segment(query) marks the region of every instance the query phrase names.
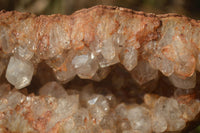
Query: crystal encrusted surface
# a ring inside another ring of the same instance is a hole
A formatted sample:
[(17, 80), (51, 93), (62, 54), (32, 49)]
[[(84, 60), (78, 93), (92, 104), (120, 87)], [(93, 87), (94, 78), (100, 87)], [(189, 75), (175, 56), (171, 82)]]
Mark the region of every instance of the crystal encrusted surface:
[[(71, 80), (76, 75), (84, 79), (93, 79), (99, 69), (103, 69), (115, 64), (120, 63), (129, 71), (137, 71), (137, 66), (142, 64), (143, 60), (151, 65), (148, 67), (144, 67), (144, 72), (153, 69), (158, 70), (166, 76), (170, 76), (170, 80), (176, 87), (185, 89), (194, 88), (196, 83), (195, 70), (199, 70), (200, 25), (198, 20), (193, 20), (180, 15), (170, 14), (163, 15), (147, 14), (122, 8), (105, 6), (96, 6), (96, 7), (81, 10), (69, 16), (61, 15), (37, 16), (28, 13), (10, 12), (0, 11), (0, 45), (1, 51), (8, 56), (13, 55), (9, 64), (7, 75), (14, 68), (10, 67), (16, 63), (12, 59), (19, 58), (23, 60), (25, 65), (27, 60), (35, 66), (42, 60), (46, 60), (47, 64), (53, 69), (57, 79), (65, 83)], [(148, 75), (144, 74), (144, 77), (140, 77), (141, 81), (133, 76), (140, 85), (148, 80), (156, 78), (156, 75)], [(14, 85), (18, 84), (16, 80), (10, 80), (11, 76), (6, 77), (10, 83)], [(19, 89), (28, 85), (27, 81), (16, 86)], [(5, 67), (1, 67), (0, 75)], [(31, 69), (24, 65), (24, 69)], [(184, 85), (179, 83), (184, 81)], [(23, 75), (18, 77), (23, 78)], [(32, 78), (29, 76), (29, 80)]]
[(77, 132), (124, 133), (144, 133), (179, 132), (188, 127), (191, 121), (199, 120), (198, 115), (200, 111), (199, 93), (200, 81), (199, 83), (200, 57), (199, 51), (200, 45), (200, 22), (186, 17), (174, 14), (158, 15), (132, 11), (128, 9), (106, 6), (97, 6), (89, 9), (83, 9), (69, 16), (61, 15), (38, 16), (28, 13), (10, 12), (0, 11), (0, 121), (0, 132), (12, 132), (16, 133), (37, 132), (47, 133), (62, 132)]
[(73, 92), (68, 89), (66, 90), (58, 82), (49, 82), (39, 89), (39, 96), (29, 95), (27, 96), (15, 90), (10, 90), (10, 87), (7, 83), (0, 86), (1, 91), (0, 102), (0, 112), (1, 116), (0, 121), (0, 132), (22, 132), (26, 133), (31, 132), (56, 132), (60, 133), (77, 132), (88, 132), (86, 133), (101, 132), (122, 133), (126, 132), (135, 133), (133, 132), (142, 133), (150, 133), (154, 132), (158, 133), (170, 131), (180, 131), (185, 127), (187, 122), (193, 119), (200, 111), (200, 101), (193, 99), (184, 103), (179, 101), (182, 96), (186, 96), (177, 91), (171, 98), (150, 94), (145, 94), (144, 99), (144, 104), (125, 104), (118, 101), (115, 96), (108, 93), (108, 92), (103, 95), (93, 88), (92, 84), (88, 84)]

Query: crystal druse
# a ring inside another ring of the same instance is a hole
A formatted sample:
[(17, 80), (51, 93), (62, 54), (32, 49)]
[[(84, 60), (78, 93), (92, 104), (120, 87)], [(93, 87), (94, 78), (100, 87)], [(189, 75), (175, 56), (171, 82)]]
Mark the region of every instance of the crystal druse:
[(188, 18), (184, 16), (173, 14), (157, 15), (149, 13), (138, 12), (123, 8), (106, 6), (97, 6), (91, 8), (78, 11), (69, 16), (59, 14), (46, 16), (42, 15), (38, 16), (28, 13), (13, 12), (0, 11), (0, 121), (0, 132), (11, 133), (92, 133), (96, 132), (103, 133), (145, 133), (180, 132), (187, 129), (191, 122), (199, 122), (200, 103), (199, 99), (200, 95), (199, 91), (200, 83), (199, 79), (200, 63), (200, 21)]

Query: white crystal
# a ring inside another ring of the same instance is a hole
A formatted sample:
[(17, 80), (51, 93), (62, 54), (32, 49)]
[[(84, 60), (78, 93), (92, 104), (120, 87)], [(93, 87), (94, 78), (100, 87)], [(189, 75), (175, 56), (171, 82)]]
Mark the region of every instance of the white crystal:
[(86, 107), (87, 103), (87, 102), (90, 98), (90, 97), (94, 92), (93, 84), (89, 84), (84, 86), (83, 87), (80, 93), (80, 102), (82, 106)]
[(73, 59), (72, 62), (72, 64), (76, 70), (77, 73), (80, 78), (89, 79), (91, 79), (94, 75), (98, 69), (98, 64), (92, 53), (91, 54), (87, 53), (89, 54), (76, 55)]
[(49, 122), (48, 127), (49, 125), (49, 128), (53, 126), (58, 122), (70, 117), (71, 116), (76, 112), (78, 111), (79, 103), (79, 96), (77, 95), (73, 95), (63, 98), (58, 99), (57, 107), (55, 108), (50, 121)]
[(14, 41), (16, 41), (14, 35), (12, 34), (10, 34), (10, 30), (9, 29), (2, 26), (0, 28), (1, 28), (0, 33), (0, 45), (2, 49), (3, 52), (6, 53), (11, 53), (14, 47), (15, 46)]
[(181, 119), (182, 113), (176, 100), (172, 98), (168, 98), (160, 97), (157, 101), (154, 108), (154, 112), (155, 114), (163, 116), (166, 120), (168, 125), (167, 131), (175, 131), (180, 130), (184, 128), (186, 123), (185, 122), (183, 119), (182, 117)]
[(126, 119), (128, 116), (127, 117), (128, 113), (126, 107), (127, 106), (123, 103), (120, 104), (116, 106), (118, 107), (115, 108), (116, 116), (122, 119)]
[(107, 68), (99, 68), (95, 74), (92, 78), (93, 79), (91, 80), (100, 81), (106, 78), (110, 71), (111, 70), (110, 67), (105, 67)]
[(129, 108), (128, 114), (128, 118), (131, 123), (131, 127), (132, 127), (134, 131), (144, 133), (151, 133), (151, 121), (150, 117), (149, 110), (144, 107), (140, 106), (136, 107), (134, 107), (130, 109)]
[(140, 60), (142, 61), (139, 61), (137, 66), (131, 71), (131, 75), (136, 82), (141, 85), (146, 83), (154, 79), (158, 78), (158, 70), (153, 69), (149, 64), (147, 61)]
[(54, 72), (56, 77), (58, 80), (63, 82), (66, 83), (73, 79), (76, 75), (76, 73), (75, 69), (71, 63), (71, 61), (74, 56), (74, 51), (69, 51), (66, 55), (63, 51), (63, 54), (58, 55), (50, 60), (48, 61), (48, 65), (49, 65), (54, 68)]
[(115, 54), (115, 49), (112, 38), (110, 38), (108, 39), (103, 41), (102, 44), (103, 44), (101, 48), (101, 52), (103, 56), (106, 60), (112, 60), (116, 55), (115, 56), (116, 52)]
[(174, 70), (174, 66), (173, 62), (172, 62), (164, 57), (163, 58), (159, 57), (160, 58), (156, 57), (149, 57), (149, 62), (151, 66), (155, 69), (159, 69), (165, 76), (169, 76), (173, 74)]
[(26, 45), (21, 45), (15, 48), (15, 55), (20, 57), (24, 59), (25, 60), (29, 60), (33, 57), (34, 53), (35, 52), (30, 51), (27, 47)]
[(96, 105), (92, 105), (94, 106), (89, 106), (88, 109), (91, 115), (92, 119), (95, 123), (99, 124), (100, 122), (107, 113), (105, 111), (104, 112), (102, 108)]
[(193, 120), (200, 111), (200, 101), (196, 100), (193, 100), (192, 103), (187, 105), (188, 104), (181, 104), (183, 103), (179, 104), (179, 107), (183, 114), (183, 116), (182, 114), (183, 118), (190, 121)]
[(167, 128), (167, 122), (164, 117), (158, 114), (154, 114), (152, 118), (152, 130), (157, 133), (159, 133), (164, 132)]
[(20, 89), (29, 85), (32, 79), (33, 74), (34, 70), (34, 69), (33, 65), (29, 62), (22, 60), (19, 59), (13, 56), (12, 58), (11, 56), (6, 72), (6, 77), (8, 81), (18, 89)]
[(62, 82), (66, 83), (72, 80), (76, 75), (75, 71), (72, 69), (71, 70), (69, 65), (68, 67), (70, 68), (68, 70), (64, 71), (61, 70), (55, 71), (55, 74), (56, 78), (60, 81), (64, 81)]
[(115, 122), (112, 116), (108, 115), (105, 115), (101, 121), (100, 124), (101, 128), (105, 130), (105, 129), (109, 130), (110, 129), (115, 129), (116, 127), (115, 126)]
[(127, 70), (130, 71), (137, 65), (137, 60), (138, 54), (136, 49), (132, 46), (133, 47), (127, 47), (124, 51), (123, 49), (121, 57), (122, 59), (122, 63)]
[(107, 98), (103, 97), (105, 96), (99, 95), (93, 95), (88, 99), (87, 104), (89, 106), (91, 106), (96, 105), (102, 109), (103, 111), (107, 112), (111, 109), (110, 108)]
[(73, 116), (74, 120), (76, 126), (80, 127), (81, 126), (85, 126), (87, 121), (89, 121), (90, 117), (89, 119), (89, 113), (87, 109), (83, 108), (79, 109)]
[(63, 86), (58, 83), (54, 81), (53, 82), (49, 82), (46, 84), (41, 88), (40, 87), (39, 93), (40, 95), (45, 96), (52, 96), (58, 98), (66, 98), (64, 97), (68, 96), (66, 91), (64, 91), (66, 90), (62, 87)]
[(191, 77), (187, 77), (187, 78), (179, 76), (175, 74), (172, 74), (169, 78), (169, 79), (173, 84), (175, 86), (179, 88), (186, 89), (190, 89), (195, 87), (196, 85), (196, 73), (194, 73)]
[(120, 57), (116, 56), (111, 60), (106, 60), (101, 54), (97, 56), (100, 67), (103, 68), (116, 64), (119, 62), (119, 58)]

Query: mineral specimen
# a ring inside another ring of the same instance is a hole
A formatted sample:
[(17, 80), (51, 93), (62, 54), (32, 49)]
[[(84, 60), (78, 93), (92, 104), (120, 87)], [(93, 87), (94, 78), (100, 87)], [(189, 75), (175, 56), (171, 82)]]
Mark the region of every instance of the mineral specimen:
[(191, 121), (199, 124), (200, 100), (199, 95), (200, 47), (200, 21), (188, 18), (184, 16), (173, 14), (157, 15), (149, 13), (138, 12), (123, 8), (106, 6), (98, 6), (87, 9), (84, 9), (76, 12), (70, 16), (62, 15), (37, 16), (29, 13), (25, 13), (0, 11), (0, 121), (0, 132), (29, 133), (53, 133), (57, 132), (62, 133), (82, 132), (89, 133), (97, 132), (102, 133), (143, 133), (180, 132), (183, 130), (187, 131)]

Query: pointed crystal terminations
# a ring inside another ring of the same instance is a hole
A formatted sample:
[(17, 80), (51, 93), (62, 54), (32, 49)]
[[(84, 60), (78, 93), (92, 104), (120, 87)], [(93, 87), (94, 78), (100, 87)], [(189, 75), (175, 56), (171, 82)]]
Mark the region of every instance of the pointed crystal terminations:
[(12, 56), (10, 59), (6, 72), (6, 78), (11, 84), (15, 86), (15, 88), (20, 89), (25, 87), (29, 85), (32, 79), (33, 74), (34, 70), (34, 66), (29, 62), (24, 60), (22, 60), (16, 57)]
[(169, 79), (175, 87), (181, 88), (184, 89), (190, 89), (195, 87), (196, 85), (196, 73), (195, 73), (190, 77), (185, 78), (180, 76), (179, 76), (175, 74), (172, 74), (169, 78)]
[(93, 54), (94, 53), (88, 53), (90, 52), (86, 49), (84, 50), (83, 50), (74, 57), (72, 61), (72, 64), (76, 70), (77, 75), (81, 78), (84, 79), (91, 79), (95, 74), (98, 69), (98, 67), (99, 67), (95, 57)]

